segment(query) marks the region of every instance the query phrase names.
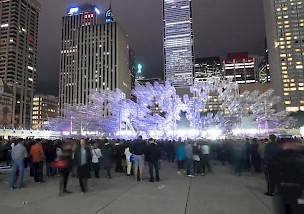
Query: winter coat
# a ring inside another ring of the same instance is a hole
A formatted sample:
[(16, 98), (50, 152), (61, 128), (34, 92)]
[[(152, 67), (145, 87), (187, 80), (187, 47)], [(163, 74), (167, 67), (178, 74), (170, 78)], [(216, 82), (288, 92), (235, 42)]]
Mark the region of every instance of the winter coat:
[(161, 154), (159, 146), (157, 144), (151, 143), (147, 148), (145, 156), (145, 160), (149, 162), (152, 162), (157, 161), (161, 159)]
[(177, 147), (176, 152), (176, 157), (178, 161), (182, 161), (186, 159), (186, 157), (185, 146), (181, 145)]
[(105, 145), (102, 151), (102, 163), (104, 166), (105, 167), (110, 167), (111, 165), (112, 160), (114, 153), (114, 149), (112, 145), (110, 144), (106, 145)]

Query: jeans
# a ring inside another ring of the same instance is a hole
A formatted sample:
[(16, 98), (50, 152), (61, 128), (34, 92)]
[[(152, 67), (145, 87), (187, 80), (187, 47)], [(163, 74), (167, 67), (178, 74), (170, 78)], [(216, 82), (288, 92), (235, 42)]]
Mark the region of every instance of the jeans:
[(43, 180), (43, 162), (36, 162), (38, 163), (33, 163), (34, 177), (35, 182), (42, 182)]
[(55, 170), (52, 166), (52, 162), (46, 162), (46, 176), (49, 177), (56, 175), (55, 174)]
[(9, 183), (10, 188), (13, 188), (14, 186), (15, 178), (18, 170), (19, 174), (18, 183), (18, 188), (22, 188), (23, 186), (24, 169), (24, 161), (22, 160), (14, 160), (13, 162), (12, 169), (12, 173), (10, 179), (10, 185)]
[(193, 159), (191, 158), (187, 158), (187, 175), (192, 175), (193, 171)]
[(203, 154), (201, 157), (202, 170), (204, 174), (206, 172), (206, 168), (208, 168), (208, 171), (211, 172), (211, 166), (209, 160), (209, 155), (207, 154)]
[(184, 170), (184, 160), (178, 160), (178, 171), (182, 170), (183, 168)]
[(158, 161), (150, 161), (149, 163), (149, 167), (150, 181), (154, 181), (154, 178), (153, 167), (155, 170), (156, 177), (155, 175), (156, 178), (156, 181), (159, 181), (160, 177), (159, 179), (159, 165)]
[(201, 172), (201, 165), (200, 161), (193, 161), (194, 165), (193, 168), (195, 169), (193, 170), (195, 175), (202, 173)]
[(101, 176), (99, 175), (100, 169), (100, 163), (99, 162), (97, 163), (93, 163), (93, 166), (95, 178), (99, 178)]
[(66, 191), (66, 189), (68, 181), (70, 171), (68, 170), (63, 170), (61, 171), (60, 172), (60, 176), (59, 189), (60, 192), (65, 191)]

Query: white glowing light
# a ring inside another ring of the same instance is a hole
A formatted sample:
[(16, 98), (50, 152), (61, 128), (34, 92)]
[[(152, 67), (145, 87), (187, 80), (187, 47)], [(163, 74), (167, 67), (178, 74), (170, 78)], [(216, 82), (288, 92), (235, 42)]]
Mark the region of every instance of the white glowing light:
[(222, 134), (222, 131), (219, 129), (213, 128), (211, 128), (207, 130), (207, 136), (205, 136), (209, 139), (216, 140), (216, 139), (220, 139)]
[(95, 12), (99, 15), (100, 14), (100, 10), (99, 9), (95, 7)]
[(304, 126), (300, 128), (300, 132), (303, 137), (304, 137)]
[(7, 23), (5, 24), (1, 24), (1, 28), (8, 27), (10, 25)]
[(79, 8), (77, 7), (73, 7), (75, 8), (70, 8), (69, 13), (70, 14), (71, 14), (75, 13), (79, 11)]

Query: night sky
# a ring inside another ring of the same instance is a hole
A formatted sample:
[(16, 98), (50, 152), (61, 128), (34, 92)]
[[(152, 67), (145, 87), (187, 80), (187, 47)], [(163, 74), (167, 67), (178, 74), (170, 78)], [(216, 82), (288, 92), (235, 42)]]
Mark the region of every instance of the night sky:
[[(192, 0), (193, 4), (193, 20), (195, 52), (195, 58), (217, 56), (225, 57), (228, 52), (247, 51), (252, 54), (260, 55), (264, 55), (265, 37), (263, 9), (263, 0)], [(163, 51), (162, 0), (112, 0), (112, 8), (115, 21), (119, 22), (127, 33), (131, 47), (135, 52), (137, 58), (137, 62), (143, 65), (144, 76), (149, 77), (159, 77), (163, 78)], [(60, 53), (61, 35), (61, 17), (66, 14), (66, 9), (70, 6), (88, 2), (95, 3), (104, 11), (108, 9), (110, 0), (38, 0), (42, 6), (40, 17), (39, 33), (38, 56), (37, 93), (58, 95)]]

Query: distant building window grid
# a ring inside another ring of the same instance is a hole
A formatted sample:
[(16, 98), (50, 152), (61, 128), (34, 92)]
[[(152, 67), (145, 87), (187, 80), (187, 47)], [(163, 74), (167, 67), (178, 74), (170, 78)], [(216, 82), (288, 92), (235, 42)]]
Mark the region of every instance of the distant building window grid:
[(189, 86), (193, 84), (194, 72), (193, 39), (192, 27), (191, 6), (191, 1), (187, 0), (183, 0), (173, 1), (164, 0), (164, 42), (165, 64), (165, 79), (169, 81), (176, 86)]
[[(302, 102), (304, 88), (302, 85), (304, 81), (304, 72), (303, 68), (304, 64), (304, 32), (303, 28), (304, 24), (304, 13), (303, 2), (299, 1), (292, 2), (280, 1), (275, 2), (277, 25), (277, 32), (278, 42), (277, 46), (280, 48), (280, 52), (282, 75), (284, 86), (284, 104), (287, 105), (286, 110), (291, 111), (304, 110), (304, 106), (301, 106)], [(298, 107), (294, 106), (296, 105), (301, 105)]]

